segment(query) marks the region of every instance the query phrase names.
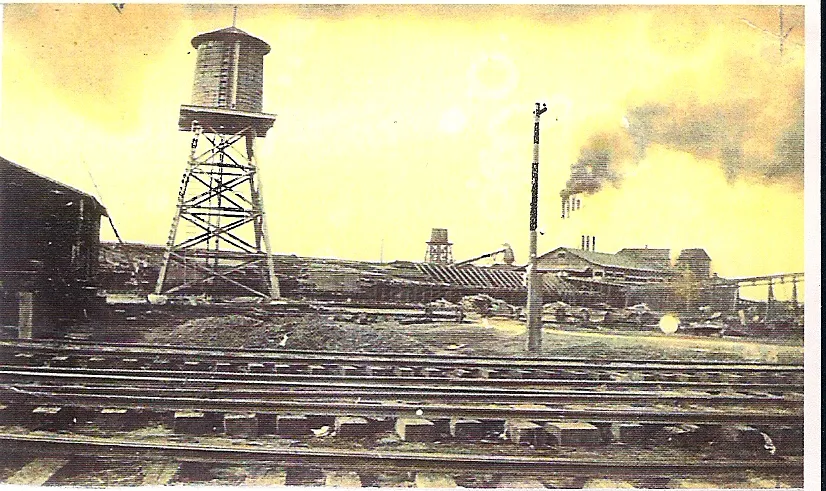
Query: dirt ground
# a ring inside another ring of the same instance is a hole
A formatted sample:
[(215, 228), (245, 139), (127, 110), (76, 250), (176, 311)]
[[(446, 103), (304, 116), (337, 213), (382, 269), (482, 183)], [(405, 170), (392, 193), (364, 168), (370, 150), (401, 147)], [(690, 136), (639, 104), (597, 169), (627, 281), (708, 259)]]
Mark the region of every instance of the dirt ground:
[[(472, 315), (462, 323), (450, 322), (405, 325), (389, 320), (365, 324), (332, 320), (332, 316), (306, 314), (281, 317), (253, 308), (239, 308), (231, 314), (189, 312), (185, 315), (149, 314), (119, 320), (111, 325), (85, 332), (88, 339), (115, 342), (127, 341), (154, 344), (364, 352), (394, 352), (508, 356), (525, 357), (526, 330), (524, 323), (508, 319), (488, 318)], [(758, 361), (780, 363), (802, 363), (803, 346), (794, 342), (698, 336), (664, 333), (655, 328), (649, 331), (636, 331), (603, 329), (598, 331), (547, 325), (543, 332), (543, 356), (626, 359), (652, 359)]]

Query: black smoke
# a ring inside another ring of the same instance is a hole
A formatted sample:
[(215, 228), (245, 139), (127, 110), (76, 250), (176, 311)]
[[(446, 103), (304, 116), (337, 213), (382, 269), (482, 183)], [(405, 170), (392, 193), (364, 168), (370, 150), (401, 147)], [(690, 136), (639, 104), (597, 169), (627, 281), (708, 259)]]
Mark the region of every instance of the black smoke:
[(591, 138), (581, 150), (577, 161), (571, 166), (570, 177), (566, 183), (566, 187), (559, 193), (562, 198), (581, 193), (592, 194), (600, 190), (607, 183), (612, 183), (618, 181), (620, 177), (616, 170), (616, 166), (626, 155), (627, 145), (623, 144), (621, 135), (600, 134)]

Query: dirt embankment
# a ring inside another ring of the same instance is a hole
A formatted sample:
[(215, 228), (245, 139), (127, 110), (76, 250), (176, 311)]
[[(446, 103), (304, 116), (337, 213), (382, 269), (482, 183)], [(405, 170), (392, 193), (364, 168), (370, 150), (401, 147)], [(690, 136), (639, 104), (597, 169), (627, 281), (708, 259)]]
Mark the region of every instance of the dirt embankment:
[(428, 346), (403, 333), (408, 329), (395, 322), (387, 322), (365, 325), (332, 321), (327, 316), (311, 315), (283, 318), (261, 318), (254, 315), (230, 315), (201, 317), (163, 326), (156, 326), (143, 332), (141, 342), (154, 344), (187, 345), (219, 347), (236, 347), (305, 350), (348, 351), (385, 351), (428, 352)]

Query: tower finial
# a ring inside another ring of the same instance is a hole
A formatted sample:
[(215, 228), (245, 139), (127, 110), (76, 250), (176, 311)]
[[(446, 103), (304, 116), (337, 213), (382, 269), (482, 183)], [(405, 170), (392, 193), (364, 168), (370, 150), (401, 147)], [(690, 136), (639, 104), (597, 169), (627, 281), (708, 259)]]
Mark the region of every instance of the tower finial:
[(233, 6), (233, 14), (232, 27), (235, 27), (237, 18), (238, 6), (236, 5), (237, 6)]

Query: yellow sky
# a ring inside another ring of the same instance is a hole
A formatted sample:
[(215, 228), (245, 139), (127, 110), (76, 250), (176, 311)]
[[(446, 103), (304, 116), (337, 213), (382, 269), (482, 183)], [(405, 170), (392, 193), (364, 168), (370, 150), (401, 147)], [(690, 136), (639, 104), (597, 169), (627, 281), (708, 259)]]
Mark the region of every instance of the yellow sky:
[[(448, 227), (457, 260), (495, 249), (505, 241), (514, 246), (518, 261), (526, 260), (533, 102), (546, 101), (551, 109), (541, 120), (540, 252), (562, 245), (578, 247), (580, 234), (596, 235), (600, 251), (612, 252), (624, 247), (705, 247), (721, 276), (739, 276), (803, 270), (803, 174), (795, 162), (794, 136), (802, 127), (803, 66), (803, 7), (785, 7), (784, 19), (793, 28), (781, 58), (778, 39), (756, 27), (778, 30), (777, 7), (338, 6), (240, 6), (237, 26), (267, 41), (274, 48), (265, 58), (264, 111), (278, 114), (278, 121), (258, 149), (274, 252), (378, 260), (383, 241), (384, 259), (422, 260), (431, 227)], [(233, 17), (229, 6), (127, 5), (121, 14), (110, 5), (8, 5), (4, 7), (0, 155), (94, 194), (88, 167), (125, 241), (165, 242), (189, 148), (189, 135), (176, 131), (178, 106), (189, 103), (195, 57), (189, 42), (195, 34), (227, 26)], [(617, 177), (592, 196), (580, 196), (584, 207), (570, 219), (560, 220), (559, 194), (582, 151), (594, 138), (607, 135), (618, 145), (611, 168)]]

